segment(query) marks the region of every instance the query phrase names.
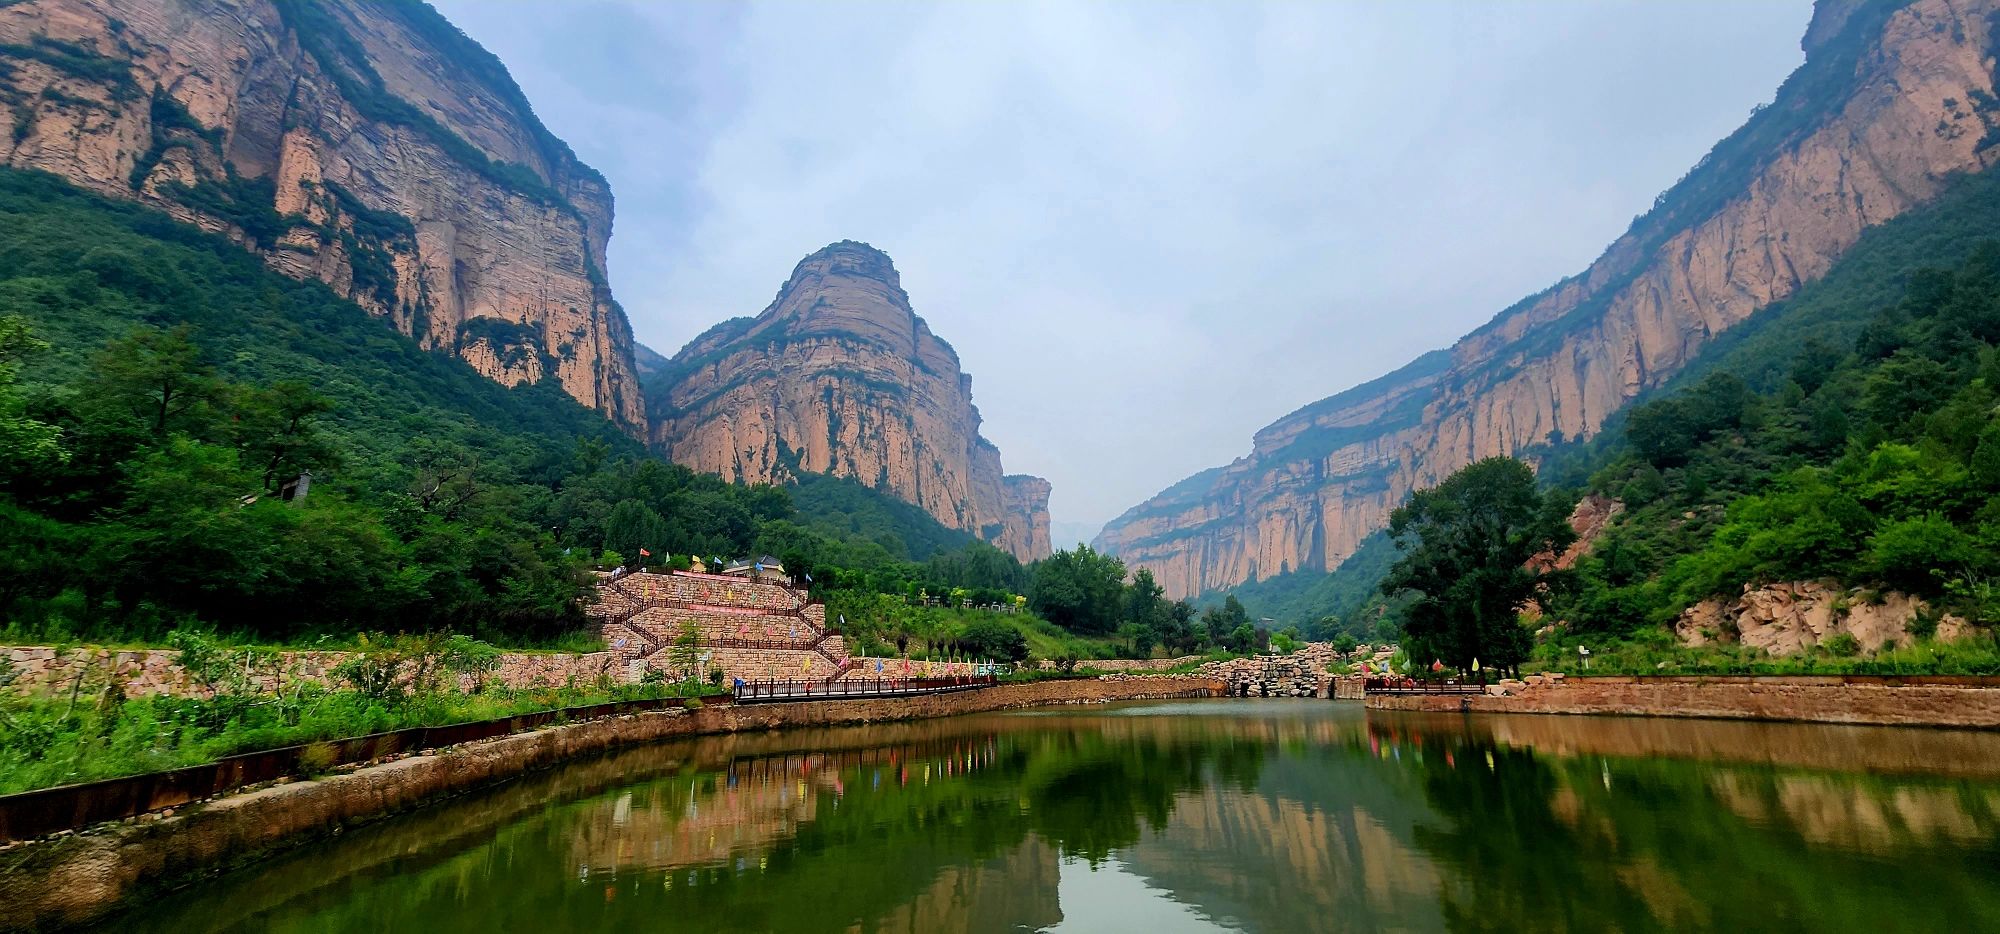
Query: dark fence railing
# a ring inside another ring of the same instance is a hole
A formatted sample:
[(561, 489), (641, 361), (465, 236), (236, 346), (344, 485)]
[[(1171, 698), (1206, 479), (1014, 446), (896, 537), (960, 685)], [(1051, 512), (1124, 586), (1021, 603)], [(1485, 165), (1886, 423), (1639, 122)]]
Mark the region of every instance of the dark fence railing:
[(736, 682), (735, 695), (739, 703), (786, 700), (835, 699), (857, 697), (887, 697), (942, 693), (986, 687), (997, 683), (997, 675), (930, 678), (884, 679), (844, 679), (829, 681), (795, 680), (765, 680)]
[[(504, 718), (441, 726), (419, 727), (229, 756), (212, 763), (159, 772), (60, 786), (0, 796), (0, 843), (30, 839), (197, 801), (260, 782), (301, 775), (310, 769), (322, 769), (528, 731), (553, 723), (593, 719), (685, 704), (681, 697), (617, 702), (528, 713)], [(732, 702), (726, 694), (701, 699), (708, 706)]]
[(1364, 692), (1368, 694), (1441, 694), (1445, 695), (1468, 694), (1484, 694), (1486, 685), (1479, 682), (1467, 682), (1456, 679), (1425, 680), (1406, 678), (1367, 678), (1364, 683)]

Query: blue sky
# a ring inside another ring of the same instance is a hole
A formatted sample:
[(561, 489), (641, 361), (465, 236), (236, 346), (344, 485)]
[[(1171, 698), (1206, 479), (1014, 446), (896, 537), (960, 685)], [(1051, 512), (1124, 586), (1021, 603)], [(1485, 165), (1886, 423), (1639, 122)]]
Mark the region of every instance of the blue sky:
[(1515, 300), (1581, 268), (1798, 65), (1810, 0), (1448, 3), (669, 3), (640, 0), (432, 0), (446, 15), (505, 61), (547, 124), (610, 179), (618, 200), (610, 279), (641, 340), (668, 355), (717, 320), (761, 311), (799, 258), (835, 239), (866, 240), (893, 256), (917, 311), (958, 350), (1007, 469), (1049, 477), (1058, 531), (1084, 532), (1186, 475), (1247, 453), (1251, 433), (1276, 417), (1449, 343)]

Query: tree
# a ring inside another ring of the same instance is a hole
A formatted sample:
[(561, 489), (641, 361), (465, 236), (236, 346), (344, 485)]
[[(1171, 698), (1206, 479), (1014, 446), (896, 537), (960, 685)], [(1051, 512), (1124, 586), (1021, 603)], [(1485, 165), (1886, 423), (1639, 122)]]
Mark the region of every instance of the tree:
[(28, 471), (46, 464), (62, 462), (67, 456), (61, 447), (61, 428), (27, 416), (25, 403), (16, 388), (20, 358), (29, 353), (47, 350), (48, 344), (32, 336), (25, 320), (18, 316), (0, 317), (0, 477), (19, 471)]
[(1232, 594), (1226, 597), (1223, 606), (1219, 608), (1211, 608), (1203, 613), (1202, 622), (1209, 643), (1230, 649), (1232, 635), (1238, 628), (1249, 625), (1249, 618), (1246, 610), (1236, 596)]
[(126, 337), (109, 343), (93, 362), (97, 385), (93, 389), (102, 393), (101, 400), (135, 422), (146, 433), (158, 438), (173, 430), (191, 427), (197, 413), (216, 393), (218, 383), (191, 338), (192, 328), (184, 324), (168, 331), (141, 325)]
[(1173, 654), (1186, 654), (1194, 651), (1204, 642), (1204, 633), (1195, 627), (1194, 622), (1196, 614), (1193, 605), (1183, 599), (1168, 604), (1159, 636), (1160, 640)]
[(976, 659), (1018, 663), (1027, 659), (1029, 648), (1026, 638), (1019, 629), (998, 620), (984, 619), (973, 622), (967, 627), (959, 640), (964, 649)]
[(1518, 617), (1523, 606), (1567, 580), (1568, 573), (1529, 566), (1536, 554), (1559, 553), (1576, 538), (1564, 516), (1563, 503), (1538, 491), (1531, 468), (1517, 460), (1497, 456), (1468, 465), (1434, 488), (1419, 491), (1391, 515), (1390, 531), (1403, 553), (1383, 583), (1384, 594), (1406, 594), (1411, 600), (1404, 612), (1404, 648), (1421, 663), (1433, 659), (1465, 671), (1476, 658), (1487, 668), (1512, 669), (1528, 656), (1531, 638)]
[(637, 559), (642, 547), (650, 551), (661, 547), (661, 541), (665, 534), (665, 523), (655, 511), (637, 499), (626, 499), (614, 506), (606, 520), (604, 533), (606, 547)]
[(1074, 632), (1100, 634), (1114, 632), (1123, 609), (1125, 566), (1121, 560), (1095, 551), (1087, 545), (1079, 544), (1074, 550), (1057, 552), (1035, 564), (1029, 600), (1032, 608), (1044, 618)]

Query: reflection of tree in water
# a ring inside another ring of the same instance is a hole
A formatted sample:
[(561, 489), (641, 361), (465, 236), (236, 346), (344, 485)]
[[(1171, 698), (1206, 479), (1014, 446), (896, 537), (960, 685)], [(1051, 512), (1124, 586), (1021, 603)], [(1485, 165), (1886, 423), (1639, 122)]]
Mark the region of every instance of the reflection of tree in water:
[[(1267, 749), (1261, 737), (1215, 736), (1168, 729), (1111, 725), (1102, 729), (1020, 730), (911, 744), (881, 753), (874, 764), (840, 768), (838, 784), (810, 772), (798, 779), (815, 799), (790, 836), (720, 860), (655, 869), (640, 864), (612, 874), (643, 879), (664, 871), (664, 885), (634, 885), (619, 898), (667, 905), (687, 930), (761, 930), (876, 929), (876, 922), (933, 893), (936, 880), (957, 874), (961, 913), (950, 917), (952, 928), (1002, 930), (1057, 921), (1055, 854), (1098, 860), (1139, 840), (1143, 826), (1160, 826), (1170, 817), (1176, 796), (1217, 782), (1245, 788), (1255, 785)], [(650, 807), (672, 822), (711, 804), (728, 789), (718, 776), (671, 780), (676, 794), (637, 798), (629, 823)], [(973, 893), (982, 872), (998, 885)], [(970, 899), (978, 894), (981, 917), (972, 917)], [(1055, 849), (1045, 850), (1029, 840), (1031, 834)]]
[(1142, 820), (1153, 829), (1162, 828), (1170, 816), (1176, 795), (1220, 783), (1246, 791), (1255, 787), (1268, 749), (1262, 742), (1225, 735), (1198, 743), (1166, 734), (1108, 736), (1099, 732), (1077, 732), (1045, 736), (1021, 778), (1033, 830), (1069, 855), (1083, 857), (1095, 865), (1115, 851), (1140, 841)]
[[(2000, 861), (1997, 791), (1990, 784), (1879, 778), (1848, 773), (1805, 773), (1758, 766), (1731, 767), (1684, 759), (1616, 760), (1593, 757), (1551, 760), (1469, 733), (1425, 735), (1423, 756), (1402, 758), (1423, 773), (1422, 789), (1440, 821), (1417, 827), (1414, 840), (1445, 872), (1440, 901), (1453, 930), (1538, 929), (1542, 930), (1789, 929), (2000, 929), (2000, 890), (1990, 885)], [(1967, 829), (1956, 842), (1929, 830), (1942, 824)], [(1852, 826), (1856, 812), (1876, 814), (1865, 828)]]

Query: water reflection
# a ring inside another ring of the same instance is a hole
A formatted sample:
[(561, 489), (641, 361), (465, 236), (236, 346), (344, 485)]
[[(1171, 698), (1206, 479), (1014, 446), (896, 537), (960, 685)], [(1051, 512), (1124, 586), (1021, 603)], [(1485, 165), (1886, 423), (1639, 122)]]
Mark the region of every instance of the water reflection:
[(996, 715), (860, 728), (717, 738), (645, 748), (568, 767), (352, 834), (186, 892), (112, 924), (119, 930), (440, 930), (949, 931), (1080, 930), (1217, 931), (1753, 928), (2000, 929), (2000, 734), (1596, 718), (1369, 715), (1346, 703), (1235, 700)]

